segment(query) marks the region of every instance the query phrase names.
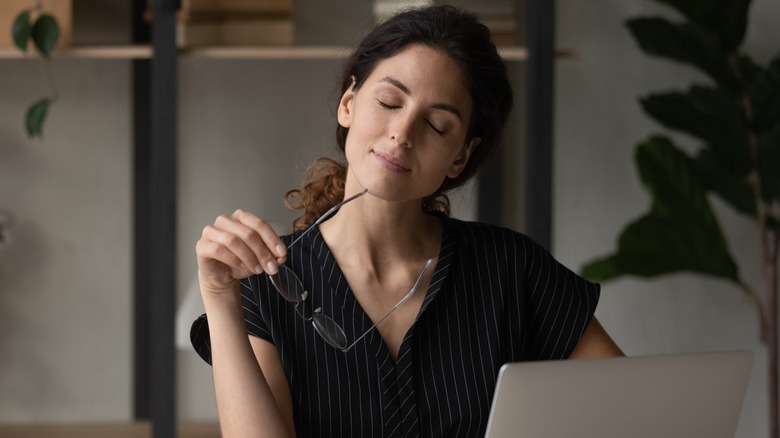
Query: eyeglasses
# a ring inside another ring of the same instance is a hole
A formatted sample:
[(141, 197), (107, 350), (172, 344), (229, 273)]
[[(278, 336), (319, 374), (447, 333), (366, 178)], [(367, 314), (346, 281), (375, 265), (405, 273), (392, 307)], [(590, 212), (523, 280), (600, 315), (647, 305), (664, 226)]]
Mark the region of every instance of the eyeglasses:
[[(300, 279), (293, 270), (284, 265), (279, 265), (279, 273), (269, 276), (271, 282), (282, 297), (287, 301), (295, 304), (296, 313), (306, 321), (311, 321), (315, 330), (326, 343), (343, 352), (347, 352), (352, 348), (388, 316), (408, 300), (417, 289), (425, 273), (432, 263), (432, 259), (428, 259), (423, 267), (410, 291), (393, 307), (364, 333), (348, 345), (347, 337), (343, 329), (330, 317), (321, 313), (322, 308), (317, 308), (312, 311), (311, 306), (307, 306), (306, 300), (309, 296)], [(367, 189), (346, 199), (333, 207), (325, 213), (298, 237), (287, 246), (290, 247), (345, 204), (365, 194)]]

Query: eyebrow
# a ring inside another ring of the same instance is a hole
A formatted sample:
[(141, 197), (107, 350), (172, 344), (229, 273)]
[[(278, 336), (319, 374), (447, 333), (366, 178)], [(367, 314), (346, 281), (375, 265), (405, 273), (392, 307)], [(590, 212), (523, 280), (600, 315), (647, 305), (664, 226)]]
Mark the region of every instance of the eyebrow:
[[(412, 94), (408, 87), (397, 79), (389, 76), (385, 76), (378, 82), (385, 82), (390, 84), (396, 87), (405, 94), (411, 96)], [(454, 114), (460, 119), (462, 119), (460, 111), (454, 106), (450, 104), (444, 103), (435, 103), (430, 107), (438, 109), (444, 110)]]

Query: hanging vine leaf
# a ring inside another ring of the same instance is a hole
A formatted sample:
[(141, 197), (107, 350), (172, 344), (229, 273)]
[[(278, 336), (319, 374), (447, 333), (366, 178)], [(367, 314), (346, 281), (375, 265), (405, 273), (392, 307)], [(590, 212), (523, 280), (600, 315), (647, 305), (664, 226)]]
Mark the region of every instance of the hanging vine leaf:
[(12, 36), (15, 44), (21, 51), (26, 52), (27, 50), (28, 42), (31, 36), (30, 13), (29, 9), (21, 12), (15, 19), (12, 26)]
[[(48, 58), (56, 46), (59, 38), (59, 26), (57, 20), (50, 14), (41, 12), (32, 23), (30, 17), (32, 9), (23, 10), (15, 19), (12, 28), (13, 41), (20, 50), (26, 51), (31, 38), (37, 50), (44, 58)], [(42, 136), (43, 124), (46, 118), (52, 99), (46, 98), (39, 100), (29, 107), (25, 115), (25, 127), (29, 138)], [(40, 1), (37, 6), (40, 10)]]
[(59, 26), (55, 18), (49, 14), (41, 14), (32, 27), (32, 38), (37, 49), (44, 57), (48, 57), (56, 46), (59, 35)]
[(42, 137), (42, 132), (43, 124), (47, 115), (51, 100), (50, 98), (44, 98), (30, 106), (26, 114), (25, 123), (27, 130), (28, 137), (32, 138), (35, 137)]
[(593, 281), (603, 282), (625, 275), (649, 277), (684, 271), (690, 271), (738, 281), (738, 270), (730, 254), (724, 237), (707, 199), (705, 190), (694, 167), (692, 160), (683, 153), (667, 138), (655, 137), (638, 146), (636, 161), (642, 180), (650, 192), (653, 200), (651, 211), (625, 228), (618, 239), (618, 249), (616, 253), (590, 263), (583, 268), (582, 275)]

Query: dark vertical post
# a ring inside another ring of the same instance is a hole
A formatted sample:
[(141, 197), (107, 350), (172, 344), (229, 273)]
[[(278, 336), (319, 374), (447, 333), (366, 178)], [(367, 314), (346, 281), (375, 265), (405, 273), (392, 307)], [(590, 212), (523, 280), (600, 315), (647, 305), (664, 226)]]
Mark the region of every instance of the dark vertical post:
[(133, 63), (134, 109), (134, 192), (135, 331), (135, 396), (134, 409), (136, 419), (151, 419), (154, 438), (174, 438), (176, 431), (175, 344), (174, 340), (176, 251), (176, 128), (177, 54), (175, 40), (175, 13), (178, 7), (176, 0), (156, 0), (151, 2), (153, 19), (150, 37), (148, 27), (143, 22), (143, 10), (148, 2), (141, 0), (135, 0), (133, 4), (134, 26), (134, 42), (138, 43), (151, 41), (153, 51), (152, 60), (138, 60)]
[(527, 107), (524, 115), (526, 119), (527, 147), (526, 221), (528, 234), (546, 248), (551, 249), (552, 233), (552, 168), (553, 146), (554, 52), (555, 22), (555, 0), (528, 0), (526, 29), (529, 56), (527, 66)]
[[(150, 110), (150, 79), (151, 71), (149, 59), (133, 59), (132, 64), (132, 85), (133, 107), (132, 114), (133, 140), (133, 234), (134, 238), (133, 259), (134, 280), (133, 319), (133, 385), (134, 389), (133, 400), (134, 419), (150, 419), (149, 393), (150, 367), (150, 343), (151, 335), (146, 322), (149, 308), (150, 270), (148, 255), (150, 251), (148, 247), (149, 225), (147, 218), (150, 210), (149, 192)], [(132, 44), (150, 44), (150, 27), (143, 17), (147, 0), (134, 0), (132, 6)]]
[(151, 147), (149, 155), (150, 209), (147, 216), (150, 222), (148, 247), (150, 251), (148, 257), (151, 275), (149, 293), (149, 320), (151, 343), (150, 415), (153, 426), (153, 438), (173, 438), (175, 434), (175, 327), (176, 219), (177, 143), (176, 139), (177, 119), (177, 56), (175, 35), (177, 0), (154, 0), (153, 5), (151, 81)]

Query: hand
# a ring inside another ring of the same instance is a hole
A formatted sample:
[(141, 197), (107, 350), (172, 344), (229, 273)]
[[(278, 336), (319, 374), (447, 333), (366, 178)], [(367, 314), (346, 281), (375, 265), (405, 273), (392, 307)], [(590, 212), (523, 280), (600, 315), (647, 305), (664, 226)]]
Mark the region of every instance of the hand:
[(196, 251), (198, 266), (198, 274), (202, 293), (223, 293), (235, 291), (239, 280), (248, 276), (265, 272), (272, 275), (278, 273), (278, 264), (284, 262), (286, 255), (286, 249), (280, 238), (268, 223), (255, 215), (239, 209), (229, 216), (220, 214), (213, 224), (205, 227), (196, 245)]

